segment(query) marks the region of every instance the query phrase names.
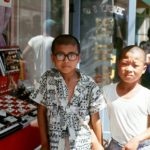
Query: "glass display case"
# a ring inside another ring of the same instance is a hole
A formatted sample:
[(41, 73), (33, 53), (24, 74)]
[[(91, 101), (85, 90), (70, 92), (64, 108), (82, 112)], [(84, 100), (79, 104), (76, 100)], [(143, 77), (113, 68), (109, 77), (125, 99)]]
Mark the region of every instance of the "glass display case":
[[(33, 38), (39, 36), (43, 38), (41, 43), (45, 61), (50, 59), (50, 46), (44, 49), (47, 43), (43, 41), (48, 37), (53, 39), (59, 34), (64, 33), (65, 19), (65, 4), (63, 0), (24, 0), (15, 0), (5, 1), (1, 0), (0, 3), (0, 137), (1, 139), (0, 146), (7, 145), (7, 139), (12, 149), (24, 149), (23, 146), (27, 149), (32, 149), (39, 145), (39, 133), (36, 121), (35, 131), (32, 125), (32, 121), (36, 120), (37, 116), (37, 105), (29, 99), (29, 95), (34, 87), (34, 83), (30, 79), (35, 77), (36, 73), (30, 74), (35, 68), (38, 51), (34, 51), (31, 47), (28, 54), (24, 58), (23, 55), (24, 51), (29, 45), (29, 41)], [(21, 139), (17, 139), (15, 143), (22, 143), (20, 145), (18, 144), (18, 148), (14, 147), (10, 133), (14, 139), (12, 133), (14, 133), (14, 136), (26, 138), (26, 141), (30, 142), (28, 137), (23, 137), (29, 133), (33, 136), (37, 136), (33, 142), (26, 147)], [(43, 65), (39, 58), (39, 63)], [(52, 26), (53, 22), (56, 25)], [(44, 53), (48, 51), (49, 53)], [(49, 28), (46, 27), (49, 26)]]

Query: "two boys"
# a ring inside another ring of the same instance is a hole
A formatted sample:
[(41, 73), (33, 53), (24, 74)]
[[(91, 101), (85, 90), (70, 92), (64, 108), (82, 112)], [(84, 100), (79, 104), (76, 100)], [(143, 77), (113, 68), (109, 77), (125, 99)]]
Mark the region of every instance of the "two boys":
[[(145, 143), (144, 141), (150, 138), (150, 130), (147, 126), (147, 118), (150, 113), (150, 91), (139, 84), (140, 79), (146, 68), (145, 59), (145, 54), (143, 50), (136, 46), (129, 46), (123, 49), (118, 62), (118, 72), (120, 79), (118, 83), (105, 86), (102, 90), (102, 94), (99, 88), (91, 78), (83, 74), (76, 68), (80, 58), (80, 46), (76, 38), (70, 35), (60, 35), (53, 41), (52, 48), (52, 56), (51, 56), (56, 68), (48, 71), (41, 77), (40, 82), (37, 86), (35, 92), (31, 95), (32, 99), (39, 103), (38, 108), (38, 120), (41, 134), (42, 150), (55, 149), (86, 150), (94, 149), (94, 145), (99, 146), (99, 148), (95, 148), (95, 150), (103, 150), (102, 145), (102, 130), (98, 113), (103, 105), (107, 105), (110, 122), (110, 128), (112, 139), (107, 149), (108, 150), (133, 150), (140, 149), (143, 147), (150, 149), (149, 143)], [(91, 134), (94, 130), (93, 138), (99, 144), (92, 145)]]

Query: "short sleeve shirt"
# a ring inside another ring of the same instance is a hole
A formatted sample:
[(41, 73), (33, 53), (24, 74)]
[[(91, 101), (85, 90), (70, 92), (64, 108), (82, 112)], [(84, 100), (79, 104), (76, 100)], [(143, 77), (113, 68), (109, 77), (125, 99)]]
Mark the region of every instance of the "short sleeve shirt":
[(60, 142), (64, 137), (64, 132), (67, 132), (69, 136), (70, 149), (73, 150), (85, 150), (83, 149), (90, 150), (91, 148), (91, 137), (89, 129), (88, 124), (90, 120), (90, 115), (99, 111), (101, 104), (102, 95), (99, 87), (94, 81), (92, 78), (80, 73), (80, 79), (77, 84), (74, 91), (74, 94), (70, 103), (69, 104), (67, 100), (68, 94), (68, 90), (64, 80), (60, 73), (55, 69), (51, 69), (53, 70), (48, 71), (41, 77), (40, 81), (33, 94), (32, 92), (31, 99), (32, 99), (40, 104), (44, 105), (47, 109), (47, 115), (49, 134), (50, 146), (52, 150), (57, 150), (59, 146), (58, 145), (62, 142)]
[(118, 83), (113, 84), (111, 84), (104, 86), (102, 90), (105, 101), (107, 105), (108, 110), (108, 114), (110, 123), (110, 129), (112, 138), (119, 142), (119, 143), (123, 145), (127, 143), (129, 140), (145, 131), (147, 128), (147, 118), (149, 114), (150, 116), (150, 90), (140, 85), (138, 90), (131, 98), (127, 99), (123, 98), (123, 97), (118, 95), (116, 90), (117, 86)]

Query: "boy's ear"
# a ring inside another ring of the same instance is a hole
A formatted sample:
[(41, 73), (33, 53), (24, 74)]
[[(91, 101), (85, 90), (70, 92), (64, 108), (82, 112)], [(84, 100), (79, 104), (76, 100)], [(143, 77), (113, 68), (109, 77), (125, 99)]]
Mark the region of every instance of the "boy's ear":
[(145, 63), (144, 68), (142, 74), (144, 74), (147, 68), (147, 63)]

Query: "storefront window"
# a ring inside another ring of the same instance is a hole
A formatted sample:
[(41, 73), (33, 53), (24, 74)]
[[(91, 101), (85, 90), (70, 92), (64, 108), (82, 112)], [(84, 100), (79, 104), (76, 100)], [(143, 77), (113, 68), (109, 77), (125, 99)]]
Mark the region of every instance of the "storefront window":
[[(63, 0), (0, 0), (0, 119), (0, 139), (1, 139), (7, 136), (7, 139), (1, 140), (0, 145), (2, 150), (5, 144), (5, 149), (13, 149), (17, 150), (24, 149), (40, 149), (40, 137), (37, 120), (37, 105), (29, 97), (34, 88), (35, 83), (39, 82), (39, 79), (42, 74), (52, 67), (51, 58), (51, 45), (54, 38), (59, 34), (64, 33), (65, 20), (64, 17), (67, 13), (64, 6), (65, 4)], [(13, 134), (10, 137), (9, 134)], [(16, 141), (12, 141), (13, 138)], [(30, 137), (27, 135), (32, 135)]]
[(136, 44), (138, 45), (142, 48), (143, 48), (146, 53), (146, 58), (147, 68), (144, 74), (142, 75), (141, 82), (142, 85), (150, 89), (150, 83), (149, 85), (150, 77), (150, 1), (142, 1), (144, 2), (139, 2), (137, 6), (136, 15)]
[[(81, 51), (81, 58), (80, 69), (90, 76), (92, 76), (99, 85), (99, 86), (103, 86), (110, 83), (115, 81), (118, 79), (116, 69), (116, 62), (117, 56), (120, 52), (122, 47), (127, 44), (127, 28), (128, 22), (127, 24), (128, 8), (128, 1), (118, 1), (108, 0), (110, 1), (96, 0), (92, 1), (81, 1), (81, 10), (80, 29)], [(104, 139), (109, 139), (110, 137), (109, 127), (109, 123), (106, 109), (101, 114), (102, 121), (104, 125), (103, 126)]]
[(43, 34), (43, 22), (47, 19), (51, 19), (55, 21), (56, 23), (56, 24), (50, 32), (51, 32), (50, 35), (54, 37), (59, 34), (63, 32), (63, 5), (62, 0), (57, 1), (51, 0), (50, 1), (46, 0), (39, 0), (25, 1), (21, 0), (20, 2), (19, 0), (19, 13), (16, 17), (18, 18), (19, 24), (19, 45), (21, 44), (23, 50), (25, 46), (25, 45), (31, 37), (38, 35)]
[(148, 4), (147, 5), (144, 3), (140, 3), (142, 4), (138, 4), (136, 12), (136, 41), (137, 45), (143, 44), (140, 42), (147, 41), (148, 39), (148, 35), (147, 37), (148, 31), (148, 30), (150, 27), (150, 8)]
[(116, 61), (117, 57), (120, 52), (122, 47), (126, 45), (127, 45), (127, 30), (128, 24), (127, 20), (128, 14), (128, 1), (123, 2), (115, 0), (115, 1), (111, 0), (104, 2), (106, 1), (99, 0), (98, 0), (91, 1), (85, 1), (87, 2), (81, 1), (81, 25), (80, 29), (81, 33), (80, 32), (81, 46), (82, 50), (80, 68), (85, 72), (94, 78), (99, 85), (102, 86), (111, 82), (113, 82), (117, 80), (118, 79), (116, 71)]
[(81, 70), (85, 72), (89, 75), (93, 77), (100, 85), (104, 85), (105, 84), (110, 83), (112, 72), (112, 64), (113, 44), (113, 31), (114, 27), (113, 10), (113, 5), (111, 0), (105, 2), (97, 0), (93, 0), (95, 1), (81, 1), (81, 30), (80, 38), (81, 36), (81, 50), (82, 48), (81, 55), (81, 61), (80, 66)]
[[(102, 86), (111, 82), (112, 78), (111, 76), (113, 75), (112, 70), (113, 63), (115, 62), (114, 58), (112, 57), (114, 52), (113, 49), (113, 31), (114, 27), (113, 10), (113, 4), (111, 0), (103, 2), (104, 1), (96, 0), (92, 1), (88, 0), (90, 1), (81, 1), (81, 24), (80, 28), (81, 50), (81, 58), (80, 69), (87, 74), (93, 77), (97, 83), (101, 86)], [(104, 139), (109, 139), (110, 136), (108, 119), (107, 114), (105, 109), (104, 111), (100, 113), (101, 115), (102, 121), (104, 125), (103, 126)]]
[[(23, 84), (29, 86), (34, 86), (35, 82), (38, 82), (41, 75), (48, 69), (52, 68), (52, 63), (50, 59), (50, 51), (52, 40), (58, 35), (64, 32), (64, 28), (65, 24), (64, 19), (64, 13), (65, 9), (63, 0), (32, 0), (11, 0), (7, 2), (2, 0), (0, 3), (0, 49), (1, 47), (0, 53), (1, 59), (4, 64), (4, 68), (8, 68), (2, 72), (1, 71), (1, 76), (3, 73), (6, 77), (11, 76), (11, 80), (14, 80), (15, 84)], [(6, 55), (3, 55), (4, 51), (8, 51), (7, 57), (14, 57), (13, 61), (17, 59), (18, 64), (14, 63), (8, 64), (5, 59)], [(15, 51), (15, 56), (9, 56), (13, 54), (9, 54), (11, 50)], [(10, 72), (19, 75), (14, 79), (14, 75), (7, 73)], [(6, 88), (9, 88), (8, 82)], [(8, 81), (9, 83), (9, 78)]]

